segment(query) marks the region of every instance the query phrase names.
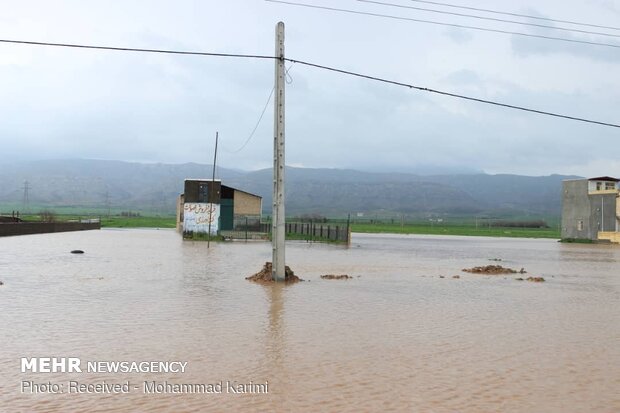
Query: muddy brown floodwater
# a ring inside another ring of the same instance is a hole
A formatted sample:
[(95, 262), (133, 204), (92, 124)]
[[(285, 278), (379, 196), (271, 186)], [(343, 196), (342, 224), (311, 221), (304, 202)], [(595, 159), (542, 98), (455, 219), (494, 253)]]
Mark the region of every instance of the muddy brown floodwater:
[[(287, 286), (254, 284), (245, 279), (271, 260), (269, 243), (216, 243), (184, 242), (171, 230), (108, 230), (0, 238), (0, 352), (0, 411), (13, 412), (127, 411), (174, 412), (208, 411), (341, 412), (620, 412), (620, 246), (561, 244), (551, 240), (354, 234), (351, 247), (295, 242), (287, 243), (287, 263), (305, 282)], [(21, 373), (20, 357), (77, 357), (85, 361), (187, 361), (186, 373)], [(143, 382), (180, 383), (268, 383), (267, 394), (143, 394)], [(71, 380), (84, 384), (129, 382), (137, 387), (127, 394), (22, 394), (22, 381), (67, 383)], [(463, 268), (489, 265), (492, 259), (501, 259), (504, 267), (526, 268), (529, 276), (545, 278), (545, 283), (518, 282), (514, 274), (487, 276), (462, 272)], [(320, 279), (321, 274), (350, 274), (346, 283)], [(79, 248), (86, 253), (77, 255), (69, 252)]]

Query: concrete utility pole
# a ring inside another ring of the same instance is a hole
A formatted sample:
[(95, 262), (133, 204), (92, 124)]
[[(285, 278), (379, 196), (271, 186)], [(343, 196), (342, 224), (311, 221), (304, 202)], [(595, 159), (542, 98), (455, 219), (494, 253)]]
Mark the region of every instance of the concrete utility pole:
[(275, 63), (275, 88), (274, 111), (274, 168), (272, 218), (272, 246), (273, 250), (272, 265), (272, 280), (277, 281), (285, 281), (285, 217), (284, 194), (285, 154), (285, 82), (284, 39), (284, 22), (279, 22), (276, 26)]

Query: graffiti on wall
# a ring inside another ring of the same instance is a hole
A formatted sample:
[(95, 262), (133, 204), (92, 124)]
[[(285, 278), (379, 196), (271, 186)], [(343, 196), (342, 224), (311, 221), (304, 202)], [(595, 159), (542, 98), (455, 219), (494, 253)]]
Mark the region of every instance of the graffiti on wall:
[(211, 226), (211, 234), (216, 234), (219, 228), (218, 227), (220, 215), (220, 204), (200, 203), (184, 203), (183, 228), (183, 232), (207, 233), (209, 230), (209, 223)]

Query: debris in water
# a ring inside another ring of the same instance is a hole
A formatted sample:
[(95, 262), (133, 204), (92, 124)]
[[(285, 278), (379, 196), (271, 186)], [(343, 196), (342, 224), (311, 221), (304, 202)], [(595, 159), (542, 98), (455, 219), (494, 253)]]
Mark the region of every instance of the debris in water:
[(440, 274), (439, 278), (445, 278), (445, 276), (441, 275)]
[(525, 280), (532, 282), (543, 282), (546, 280), (542, 277), (529, 277)]
[(520, 274), (524, 274), (528, 272), (523, 269), (525, 268), (521, 268), (519, 272)]
[(336, 275), (332, 274), (328, 274), (326, 275), (321, 275), (320, 278), (325, 279), (333, 280), (346, 279), (352, 279), (353, 277), (346, 274)]
[(494, 261), (498, 262), (503, 260), (500, 258), (490, 258), (489, 261)]
[[(462, 269), (463, 273), (464, 272), (479, 274), (500, 274), (517, 273), (517, 271), (513, 269), (509, 268), (502, 267), (501, 265), (489, 265), (485, 266), (474, 267), (469, 269)], [(521, 274), (525, 272), (522, 267)]]
[(521, 277), (517, 277), (519, 278), (515, 278), (515, 280), (519, 281), (523, 281), (525, 280)]
[(82, 254), (85, 252), (82, 250), (72, 250), (71, 253), (74, 254)]
[(451, 277), (454, 279), (460, 279), (460, 275), (455, 275)]
[[(251, 276), (245, 278), (247, 280), (258, 282), (269, 283), (274, 282), (272, 278), (272, 262), (266, 262), (261, 271)], [(289, 266), (285, 266), (285, 283), (293, 283), (298, 282), (303, 280), (296, 276)]]
[(0, 286), (4, 285), (4, 284), (1, 280), (0, 282)]

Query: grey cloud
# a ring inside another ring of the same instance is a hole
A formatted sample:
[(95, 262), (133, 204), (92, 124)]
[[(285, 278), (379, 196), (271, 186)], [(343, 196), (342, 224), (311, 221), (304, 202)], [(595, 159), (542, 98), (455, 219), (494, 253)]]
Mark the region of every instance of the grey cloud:
[[(220, 165), (244, 170), (272, 165), (272, 101), (257, 131), (244, 150), (234, 153), (247, 139), (261, 113), (273, 84), (273, 62), (267, 61), (38, 48), (36, 52), (13, 52), (0, 45), (0, 113), (0, 140), (5, 158), (99, 158), (163, 162), (211, 162), (214, 131), (220, 131)], [(212, 20), (182, 16), (192, 4), (178, 7), (163, 1), (149, 11), (153, 20), (136, 13), (136, 24), (118, 21), (111, 32), (106, 32), (108, 16), (84, 6), (79, 16), (87, 12), (102, 37), (87, 39), (94, 43), (192, 50), (273, 53), (273, 23), (282, 18), (287, 24), (287, 51), (293, 57), (429, 87), (558, 112), (610, 121), (617, 119), (617, 79), (604, 76), (607, 67), (587, 57), (575, 58), (575, 48), (612, 54), (615, 50), (540, 40), (514, 39), (512, 51), (505, 49), (504, 37), (479, 35), (461, 44), (446, 40), (444, 30), (372, 19), (362, 27), (356, 19), (333, 14), (303, 13), (257, 3), (229, 2), (197, 3)], [(606, 159), (610, 168), (617, 164), (611, 149), (617, 146), (617, 131), (467, 102), (293, 64), (286, 97), (287, 162), (297, 165), (404, 171), (435, 165), (457, 169), (548, 174)], [(520, 65), (530, 63), (515, 56), (539, 55), (535, 83), (519, 75)], [(61, 13), (50, 17), (33, 15), (34, 23), (51, 30), (65, 15)], [(80, 39), (80, 28), (64, 34), (68, 40)], [(168, 19), (160, 11), (173, 9), (180, 15)], [(570, 73), (559, 73), (566, 62), (576, 65)], [(591, 69), (602, 75), (581, 77)], [(456, 31), (447, 35), (466, 36), (469, 32)], [(561, 90), (581, 90), (570, 94)]]
[(614, 0), (589, 0), (588, 3), (595, 5), (615, 14), (619, 14), (620, 16), (620, 8), (616, 5)]
[(481, 79), (479, 75), (475, 72), (471, 70), (466, 69), (462, 69), (454, 72), (445, 77), (445, 80), (450, 83), (456, 85), (477, 85), (481, 83)]
[[(540, 28), (528, 28), (519, 30), (529, 34), (554, 37), (567, 39), (567, 42), (561, 41), (537, 38), (515, 35), (511, 36), (511, 46), (514, 53), (518, 56), (525, 57), (533, 55), (543, 55), (566, 54), (584, 58), (612, 63), (616, 64), (620, 62), (620, 42), (618, 38), (584, 34), (574, 34), (570, 32)], [(618, 47), (613, 47), (598, 45), (577, 43), (569, 41), (584, 41), (616, 45)], [(557, 27), (571, 27), (564, 24), (562, 25), (551, 22), (544, 22), (545, 25)], [(527, 14), (543, 17), (548, 17), (530, 9)], [(605, 32), (601, 29), (588, 29), (583, 27), (579, 30), (600, 31)], [(530, 23), (543, 24), (538, 20), (530, 19)]]
[(473, 34), (468, 30), (463, 29), (454, 27), (451, 27), (445, 31), (445, 34), (457, 44), (462, 44), (470, 42), (473, 38)]

